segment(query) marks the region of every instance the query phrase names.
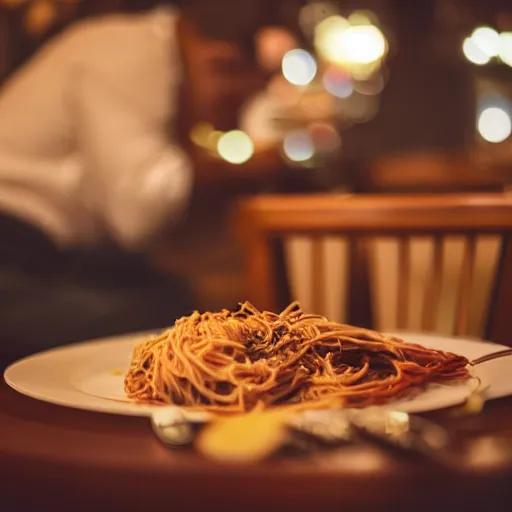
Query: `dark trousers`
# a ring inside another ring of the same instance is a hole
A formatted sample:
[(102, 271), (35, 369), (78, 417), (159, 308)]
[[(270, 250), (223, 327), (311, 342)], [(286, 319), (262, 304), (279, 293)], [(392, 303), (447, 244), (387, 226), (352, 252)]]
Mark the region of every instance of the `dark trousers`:
[(157, 329), (171, 325), (176, 318), (190, 313), (195, 307), (190, 289), (184, 281), (178, 278), (162, 274), (149, 266), (142, 256), (125, 253), (116, 248), (100, 249), (59, 250), (48, 237), (38, 230), (11, 217), (0, 215), (0, 361), (5, 362), (42, 350), (68, 343), (136, 331)]

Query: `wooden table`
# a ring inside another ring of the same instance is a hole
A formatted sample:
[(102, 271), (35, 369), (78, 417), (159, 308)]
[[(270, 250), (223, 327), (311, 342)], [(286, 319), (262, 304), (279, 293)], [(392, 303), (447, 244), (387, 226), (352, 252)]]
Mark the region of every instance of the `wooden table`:
[(457, 419), (448, 411), (435, 414), (434, 418), (456, 429), (468, 440), (471, 456), (464, 474), (454, 474), (425, 462), (402, 457), (369, 445), (359, 445), (328, 451), (309, 458), (280, 459), (253, 466), (220, 466), (202, 459), (188, 451), (178, 452), (165, 449), (154, 436), (146, 419), (99, 414), (59, 407), (29, 399), (14, 392), (2, 381), (0, 388), (0, 508), (3, 512), (40, 510), (107, 510), (111, 511), (192, 510), (341, 510), (345, 511), (414, 510), (476, 510), (510, 510), (512, 506), (512, 462), (485, 447), (490, 434), (508, 436), (512, 442), (512, 399), (502, 399), (489, 403), (483, 415)]

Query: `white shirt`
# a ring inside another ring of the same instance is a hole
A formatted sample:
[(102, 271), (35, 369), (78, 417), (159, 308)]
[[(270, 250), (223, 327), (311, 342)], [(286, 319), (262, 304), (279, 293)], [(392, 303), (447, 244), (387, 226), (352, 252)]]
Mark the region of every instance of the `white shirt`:
[(40, 227), (61, 245), (96, 244), (109, 237), (128, 248), (134, 248), (182, 213), (190, 193), (192, 178), (190, 165), (185, 155), (167, 136), (170, 122), (176, 114), (175, 109), (182, 74), (175, 37), (177, 13), (161, 9), (140, 15), (115, 15), (78, 24), (52, 41), (9, 81), (0, 92), (0, 211), (14, 215)]

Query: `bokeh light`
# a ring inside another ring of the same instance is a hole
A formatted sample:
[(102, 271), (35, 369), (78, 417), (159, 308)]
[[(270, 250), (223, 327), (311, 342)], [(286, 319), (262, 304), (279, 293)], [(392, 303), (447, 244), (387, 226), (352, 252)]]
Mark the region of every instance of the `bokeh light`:
[(350, 70), (352, 78), (357, 81), (365, 81), (370, 79), (374, 74), (379, 72), (381, 68), (381, 64), (380, 60), (372, 63), (364, 64), (353, 64), (350, 66)]
[(290, 32), (282, 28), (276, 27), (265, 27), (258, 32), (257, 37), (257, 48), (258, 60), (262, 67), (273, 72), (281, 66), (283, 56), (297, 46), (297, 42)]
[(480, 50), (483, 54), (490, 58), (497, 56), (499, 51), (500, 43), (500, 37), (498, 33), (493, 29), (489, 27), (478, 27), (472, 32), (471, 39), (473, 42)]
[(239, 129), (224, 133), (219, 139), (217, 145), (217, 150), (220, 156), (229, 163), (236, 164), (242, 164), (248, 161), (254, 154), (254, 145), (250, 137), (244, 132)]
[(499, 49), (498, 55), (501, 61), (508, 65), (512, 67), (512, 32), (504, 32), (500, 34), (500, 38)]
[(374, 96), (378, 95), (383, 91), (385, 84), (384, 77), (380, 74), (374, 74), (370, 79), (358, 81), (354, 81), (354, 90), (360, 94), (367, 96)]
[(504, 108), (497, 106), (485, 108), (480, 114), (478, 120), (478, 130), (483, 139), (492, 143), (500, 143), (507, 139), (512, 134), (512, 121), (509, 112)]
[(369, 25), (376, 24), (378, 20), (376, 16), (373, 12), (365, 10), (357, 10), (350, 14), (348, 18), (348, 22), (353, 26), (360, 25)]
[(317, 65), (315, 60), (311, 54), (305, 50), (301, 49), (295, 49), (286, 53), (282, 61), (282, 69), (284, 77), (293, 85), (302, 86), (308, 85), (315, 77), (317, 72)]
[(354, 87), (350, 76), (343, 70), (335, 66), (330, 66), (323, 75), (323, 85), (327, 92), (338, 98), (344, 99), (350, 97), (354, 91)]
[(485, 53), (482, 50), (474, 41), (472, 37), (469, 37), (464, 40), (462, 49), (465, 56), (468, 60), (474, 64), (479, 65), (485, 65), (490, 61), (490, 57)]
[(324, 58), (329, 61), (337, 62), (338, 49), (342, 44), (342, 35), (350, 26), (348, 20), (341, 16), (336, 15), (327, 18), (317, 25), (315, 29), (315, 44), (317, 52)]
[(373, 25), (357, 25), (351, 26), (345, 19), (340, 16), (336, 16), (327, 19), (318, 26), (315, 36), (315, 43), (318, 51), (329, 61), (350, 66), (352, 64), (370, 64), (383, 58), (387, 50), (387, 43), (385, 38), (379, 28)]
[(315, 147), (312, 139), (307, 131), (299, 130), (295, 130), (288, 133), (285, 137), (283, 143), (283, 150), (286, 157), (293, 162), (305, 162), (311, 159), (315, 153)]
[(203, 147), (207, 147), (208, 139), (210, 135), (214, 130), (213, 126), (209, 123), (203, 122), (199, 122), (192, 128), (190, 134), (190, 138), (194, 144)]
[(323, 153), (332, 153), (340, 149), (341, 145), (341, 137), (332, 124), (324, 123), (313, 123), (309, 128), (309, 135), (316, 151)]
[(221, 137), (223, 136), (223, 132), (222, 132), (218, 130), (212, 130), (208, 136), (206, 143), (206, 148), (210, 150), (210, 151), (214, 151), (217, 149), (218, 143)]
[(364, 64), (373, 62), (383, 57), (386, 50), (386, 42), (382, 34), (378, 28), (374, 26), (354, 26), (347, 30), (344, 38), (346, 50), (345, 55), (345, 60), (349, 62), (361, 63)]

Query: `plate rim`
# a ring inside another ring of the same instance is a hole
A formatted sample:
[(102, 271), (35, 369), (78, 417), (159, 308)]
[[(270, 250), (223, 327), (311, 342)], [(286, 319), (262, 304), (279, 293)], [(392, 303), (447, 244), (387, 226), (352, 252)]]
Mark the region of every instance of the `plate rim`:
[[(66, 391), (87, 397), (86, 401), (72, 403), (64, 397), (49, 397), (46, 391), (38, 392), (30, 389), (13, 379), (13, 374), (25, 365), (40, 361), (44, 362), (45, 358), (50, 357), (55, 354), (63, 356), (89, 349), (96, 349), (102, 345), (115, 343), (122, 345), (132, 341), (134, 345), (146, 337), (157, 334), (162, 331), (154, 330), (144, 331), (123, 334), (82, 341), (48, 349), (25, 357), (11, 364), (4, 370), (3, 375), (4, 380), (9, 387), (15, 391), (32, 399), (62, 407), (99, 413), (125, 416), (146, 417), (150, 416), (157, 406), (123, 402), (92, 395), (78, 389), (71, 384), (72, 375), (66, 374), (71, 388)], [(457, 340), (465, 342), (474, 342), (489, 347), (489, 352), (506, 346), (478, 339), (459, 336), (449, 336), (445, 334), (396, 331), (388, 334), (408, 338), (412, 338), (411, 342), (421, 344), (421, 339)], [(443, 405), (434, 409), (426, 409), (422, 411), (412, 411), (418, 413), (444, 409), (456, 405), (456, 402), (449, 405)]]

